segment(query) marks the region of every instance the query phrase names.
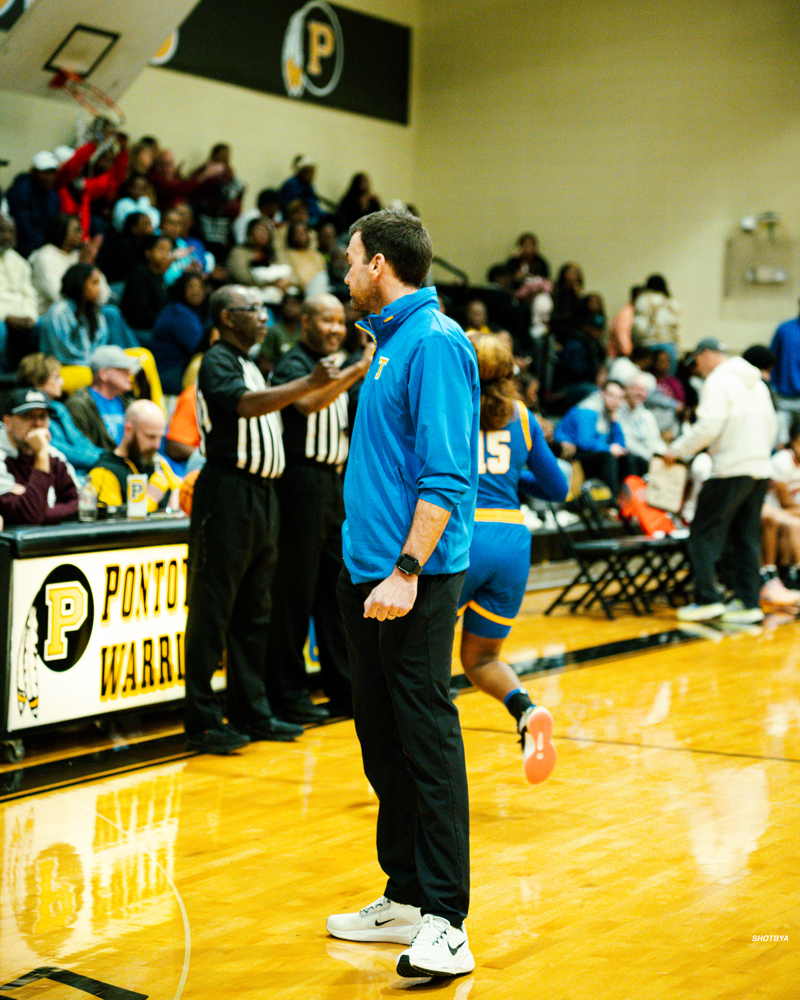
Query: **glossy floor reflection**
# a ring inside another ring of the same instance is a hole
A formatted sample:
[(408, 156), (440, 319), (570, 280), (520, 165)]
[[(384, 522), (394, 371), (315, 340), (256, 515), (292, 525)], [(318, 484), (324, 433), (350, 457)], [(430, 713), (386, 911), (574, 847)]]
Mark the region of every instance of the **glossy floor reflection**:
[[(109, 1000), (152, 998), (373, 998), (420, 991), (446, 998), (500, 1000), (519, 994), (559, 998), (769, 998), (791, 1000), (800, 995), (800, 880), (796, 818), (800, 801), (800, 627), (792, 623), (776, 630), (709, 639), (531, 677), (531, 694), (554, 711), (559, 762), (551, 779), (535, 789), (525, 784), (510, 718), (502, 707), (473, 691), (458, 696), (469, 766), (472, 813), (473, 902), (467, 928), (478, 965), (472, 976), (428, 986), (398, 978), (393, 967), (400, 946), (340, 942), (324, 934), (325, 916), (380, 896), (383, 882), (373, 854), (376, 801), (363, 776), (352, 722), (312, 729), (294, 745), (258, 744), (229, 759), (199, 756), (0, 804), (0, 986), (46, 966), (105, 983)], [(607, 622), (525, 615), (514, 634), (511, 653), (519, 658), (592, 635), (596, 644), (675, 626), (673, 614), (654, 619)], [(77, 987), (45, 978), (0, 993), (0, 997), (80, 997)]]

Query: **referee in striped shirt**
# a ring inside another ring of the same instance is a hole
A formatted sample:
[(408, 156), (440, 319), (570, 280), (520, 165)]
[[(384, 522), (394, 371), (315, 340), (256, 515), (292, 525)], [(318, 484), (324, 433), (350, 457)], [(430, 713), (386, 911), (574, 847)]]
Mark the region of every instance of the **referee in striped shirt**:
[[(283, 414), (286, 470), (275, 485), (280, 508), (279, 556), (273, 583), (273, 619), (267, 649), (267, 687), (277, 715), (285, 721), (300, 723), (320, 722), (332, 715), (352, 716), (352, 699), (346, 639), (335, 587), (343, 564), (341, 529), (344, 521), (343, 470), (349, 447), (347, 390), (366, 376), (375, 348), (371, 339), (358, 360), (344, 368), (336, 380), (295, 401)], [(338, 353), (346, 334), (344, 307), (334, 295), (325, 294), (309, 298), (302, 307), (300, 341), (281, 358), (272, 374), (272, 384), (285, 384), (311, 372), (320, 359)], [(308, 693), (303, 649), (311, 615), (314, 619), (320, 664), (320, 681), (330, 703), (315, 706)]]
[[(339, 374), (334, 360), (322, 358), (307, 375), (276, 387), (267, 387), (257, 366), (249, 358), (250, 349), (265, 335), (265, 309), (241, 286), (225, 286), (211, 295), (209, 312), (222, 338), (205, 354), (197, 378), (197, 409), (202, 449), (207, 458), (194, 487), (189, 541), (188, 610), (185, 636), (185, 727), (189, 749), (218, 754), (232, 753), (252, 740), (290, 741), (304, 730), (273, 717), (265, 689), (263, 664), (270, 616), (270, 587), (277, 554), (278, 512), (272, 481), (284, 471), (284, 456), (280, 410), (304, 396), (331, 383)], [(227, 726), (210, 681), (227, 649)]]

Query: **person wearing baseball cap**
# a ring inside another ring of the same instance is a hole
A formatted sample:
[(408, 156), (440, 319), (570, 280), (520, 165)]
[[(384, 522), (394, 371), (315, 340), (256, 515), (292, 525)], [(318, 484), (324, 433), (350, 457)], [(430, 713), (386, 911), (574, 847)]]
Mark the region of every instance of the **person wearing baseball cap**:
[[(728, 348), (720, 339), (711, 337), (701, 340), (691, 352), (684, 358), (684, 363), (687, 367), (696, 363), (700, 355), (708, 352), (712, 355), (723, 355), (727, 356), (730, 353)], [(700, 372), (698, 372), (702, 378), (706, 377)]]
[[(761, 511), (771, 476), (770, 458), (777, 431), (777, 419), (767, 387), (758, 368), (739, 357), (729, 357), (728, 349), (718, 338), (703, 338), (686, 359), (703, 381), (695, 423), (670, 445), (663, 457), (667, 465), (688, 460), (706, 449), (713, 460), (711, 474), (702, 487), (690, 531), (689, 550), (694, 576), (694, 603), (678, 610), (679, 620), (700, 621), (718, 618), (731, 623), (757, 623), (765, 617), (759, 606)], [(715, 567), (725, 550), (730, 552), (728, 581), (735, 599), (725, 604), (715, 578)]]
[(117, 345), (105, 345), (96, 349), (89, 357), (89, 364), (92, 374), (92, 384), (76, 391), (68, 398), (66, 405), (76, 426), (91, 442), (106, 451), (112, 451), (118, 446), (122, 439), (126, 411), (133, 399), (131, 391), (131, 376), (139, 370), (139, 362)]
[(313, 185), (316, 168), (316, 163), (311, 157), (301, 154), (294, 157), (292, 164), (293, 175), (285, 181), (279, 191), (283, 213), (292, 201), (299, 199), (305, 203), (309, 216), (309, 225), (313, 227), (317, 225), (324, 213), (319, 203), (317, 194)]
[(62, 455), (51, 446), (49, 428), (51, 406), (49, 396), (42, 391), (30, 388), (16, 388), (8, 394), (0, 435), (0, 515), (6, 525), (34, 525), (53, 524), (76, 517), (78, 504), (77, 488), (70, 468)]
[(30, 171), (18, 174), (7, 193), (8, 211), (17, 224), (17, 249), (22, 256), (27, 257), (35, 249), (45, 244), (47, 226), (50, 220), (60, 212), (59, 198), (54, 188), (59, 162), (54, 153), (41, 150), (34, 155)]

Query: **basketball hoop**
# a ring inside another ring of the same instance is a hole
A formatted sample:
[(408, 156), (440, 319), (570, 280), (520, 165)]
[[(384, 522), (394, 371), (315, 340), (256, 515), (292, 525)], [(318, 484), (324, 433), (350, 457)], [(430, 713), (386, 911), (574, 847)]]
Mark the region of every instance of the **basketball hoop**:
[(94, 117), (101, 117), (107, 119), (116, 129), (125, 123), (125, 115), (112, 98), (97, 87), (87, 82), (80, 74), (59, 69), (48, 85), (55, 90), (63, 90)]

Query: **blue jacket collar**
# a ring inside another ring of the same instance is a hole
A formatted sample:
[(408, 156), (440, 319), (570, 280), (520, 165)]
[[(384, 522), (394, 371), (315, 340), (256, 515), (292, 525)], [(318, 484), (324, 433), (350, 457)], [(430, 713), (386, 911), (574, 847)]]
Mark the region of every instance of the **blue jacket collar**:
[(358, 321), (356, 325), (363, 329), (375, 339), (378, 345), (385, 343), (392, 335), (400, 324), (406, 320), (412, 313), (426, 306), (432, 306), (438, 310), (438, 296), (435, 288), (431, 285), (401, 297), (383, 308), (379, 314), (372, 314), (363, 319)]

